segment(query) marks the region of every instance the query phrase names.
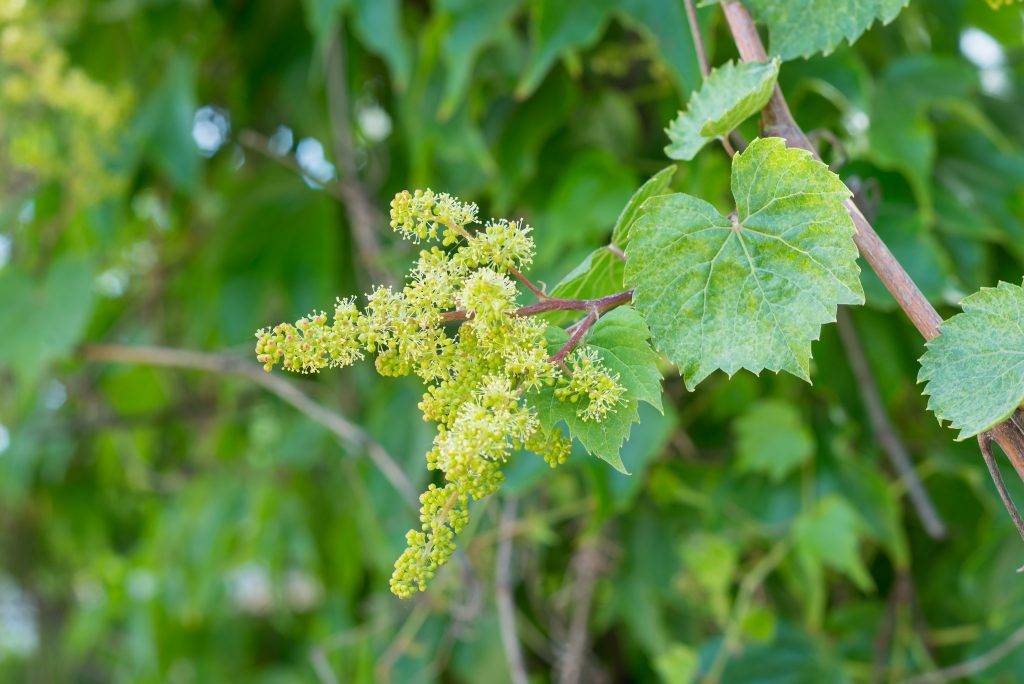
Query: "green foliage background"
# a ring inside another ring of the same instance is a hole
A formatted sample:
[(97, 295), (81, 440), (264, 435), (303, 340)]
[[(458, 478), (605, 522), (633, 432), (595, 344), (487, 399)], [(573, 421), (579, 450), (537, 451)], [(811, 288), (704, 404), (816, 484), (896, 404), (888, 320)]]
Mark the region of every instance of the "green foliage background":
[[(478, 504), (460, 556), (420, 599), (401, 603), (387, 592), (387, 577), (415, 515), (365, 456), (243, 377), (83, 361), (77, 350), (84, 343), (113, 342), (224, 352), (249, 360), (254, 329), (368, 289), (344, 206), (312, 179), (334, 159), (325, 85), (328, 47), (341, 40), (359, 176), (382, 210), (396, 189), (431, 186), (479, 202), (485, 215), (524, 217), (536, 228), (538, 276), (552, 286), (607, 239), (633, 190), (666, 165), (664, 129), (700, 80), (681, 0), (311, 0), (300, 2), (32, 1), (15, 21), (17, 2), (0, 3), (0, 29), (28, 25), (101, 92), (39, 76), (45, 62), (0, 61), (0, 671), (4, 681), (502, 681), (507, 675), (492, 591), (500, 498)], [(691, 394), (667, 364), (664, 415), (645, 404), (622, 455), (629, 477), (580, 452), (556, 472), (523, 461), (512, 467), (504, 495), (519, 500), (512, 569), (519, 630), (531, 673), (544, 682), (566, 646), (585, 558), (596, 559), (586, 664), (588, 681), (681, 681), (716, 673), (727, 682), (892, 681), (977, 655), (1003, 640), (1024, 621), (1023, 550), (971, 442), (959, 443), (929, 415), (915, 379), (924, 344), (865, 266), (866, 308), (850, 311), (887, 410), (948, 530), (943, 540), (926, 535), (880, 448), (834, 325), (814, 344), (813, 387), (789, 376), (714, 375)], [(993, 10), (982, 0), (914, 0), (895, 21), (828, 55), (783, 62), (779, 80), (804, 130), (829, 129), (841, 143), (826, 145), (842, 176), (872, 206), (877, 230), (945, 317), (965, 294), (1024, 272), (1024, 38), (1019, 5)], [(421, 486), (430, 431), (418, 418), (415, 383), (380, 378), (362, 365), (301, 382), (316, 399), (366, 428)], [(728, 158), (711, 144), (678, 170), (670, 186), (729, 208)], [(719, 9), (699, 10), (714, 65), (736, 56)], [(976, 681), (1020, 681), (1024, 648), (977, 675)], [(385, 261), (398, 274), (414, 254), (380, 225)], [(247, 131), (272, 138), (278, 157), (244, 145)], [(27, 99), (6, 84), (25, 70), (36, 75)], [(104, 106), (117, 109), (115, 126), (97, 124)]]

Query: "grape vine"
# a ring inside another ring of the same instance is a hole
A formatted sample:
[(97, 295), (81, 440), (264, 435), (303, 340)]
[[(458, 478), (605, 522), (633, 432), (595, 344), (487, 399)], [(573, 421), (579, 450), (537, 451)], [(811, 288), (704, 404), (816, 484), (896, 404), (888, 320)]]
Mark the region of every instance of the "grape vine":
[[(418, 408), (438, 429), (426, 465), (443, 476), (420, 496), (420, 528), (406, 533), (407, 549), (396, 562), (390, 590), (401, 598), (420, 592), (455, 550), (455, 538), (469, 522), (469, 503), (495, 493), (503, 481), (502, 466), (519, 450), (533, 451), (554, 468), (569, 457), (573, 437), (588, 451), (625, 473), (619, 450), (637, 417), (638, 401), (660, 408), (661, 375), (655, 349), (677, 365), (689, 390), (716, 371), (787, 372), (809, 381), (811, 346), (825, 324), (836, 321), (838, 306), (865, 303), (856, 260), (859, 251), (929, 341), (921, 374), (936, 414), (961, 429), (960, 439), (981, 434), (998, 439), (1024, 477), (1022, 422), (1014, 418), (1024, 400), (1024, 296), (1020, 287), (1004, 284), (965, 299), (963, 312), (944, 324), (853, 203), (850, 190), (821, 160), (791, 116), (776, 83), (781, 59), (769, 60), (743, 4), (726, 1), (723, 8), (743, 59), (706, 72), (702, 85), (668, 128), (667, 156), (686, 162), (711, 140), (720, 139), (732, 159), (733, 210), (725, 216), (704, 199), (668, 190), (674, 167), (663, 170), (640, 188), (624, 209), (609, 245), (593, 253), (549, 294), (526, 275), (536, 251), (529, 225), (504, 219), (479, 224), (476, 205), (429, 190), (397, 193), (391, 204), (391, 228), (408, 241), (439, 243), (421, 252), (401, 291), (381, 286), (369, 293), (362, 311), (353, 299), (338, 299), (332, 317), (321, 311), (257, 332), (256, 354), (267, 371), (277, 365), (302, 374), (349, 365), (372, 352), (381, 376), (417, 375), (427, 387)], [(806, 19), (776, 3), (751, 3), (768, 26), (775, 52), (785, 58), (834, 49), (843, 39), (853, 41), (875, 21), (890, 22), (905, 0), (866, 3), (813, 35), (796, 30)], [(726, 139), (740, 123), (763, 109), (765, 135), (735, 149)], [(993, 372), (979, 357), (995, 360), (998, 372), (991, 401), (975, 401)], [(576, 311), (582, 316), (564, 330), (551, 324), (545, 313)]]

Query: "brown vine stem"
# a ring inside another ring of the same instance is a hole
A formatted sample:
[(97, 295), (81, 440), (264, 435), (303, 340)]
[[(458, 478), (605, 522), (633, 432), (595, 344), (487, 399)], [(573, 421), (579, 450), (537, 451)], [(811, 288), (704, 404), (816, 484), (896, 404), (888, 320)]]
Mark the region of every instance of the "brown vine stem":
[(925, 530), (932, 538), (940, 539), (946, 536), (946, 527), (928, 493), (916, 472), (907, 450), (896, 429), (889, 418), (880, 394), (879, 389), (849, 312), (840, 307), (837, 317), (838, 332), (858, 385), (860, 396), (876, 438), (897, 474), (906, 487), (908, 497)]
[[(926, 340), (931, 340), (938, 336), (942, 318), (931, 305), (852, 200), (848, 199), (845, 204), (856, 228), (855, 241), (860, 252), (904, 312)], [(820, 160), (815, 149), (792, 115), (780, 88), (776, 85), (770, 100), (762, 112), (762, 128), (766, 134), (784, 138), (790, 146), (805, 149)], [(728, 0), (722, 4), (725, 16), (741, 58), (745, 61), (767, 61), (767, 55), (753, 19), (740, 0)], [(1024, 432), (1012, 418), (992, 428), (989, 433), (1005, 452), (1020, 477), (1024, 480)]]
[[(521, 307), (515, 310), (514, 315), (519, 316), (530, 316), (553, 311), (584, 311), (595, 310), (600, 314), (631, 301), (633, 294), (633, 290), (628, 290), (599, 298), (593, 299), (567, 299), (547, 297), (538, 303)], [(466, 320), (471, 316), (464, 310), (456, 310), (442, 313), (442, 322), (453, 322)]]
[(390, 454), (363, 429), (339, 413), (325, 407), (312, 399), (291, 382), (279, 376), (266, 373), (260, 366), (227, 355), (153, 346), (132, 346), (112, 344), (86, 345), (80, 351), (82, 358), (94, 362), (137, 364), (196, 370), (214, 373), (240, 376), (264, 388), (329, 430), (348, 448), (354, 451), (363, 450), (392, 486), (401, 494), (404, 501), (415, 510), (418, 506), (418, 494), (402, 469)]
[(572, 332), (569, 338), (561, 348), (553, 355), (548, 359), (552, 363), (564, 367), (566, 358), (580, 342), (587, 332), (599, 318), (599, 314), (596, 308), (591, 310), (585, 317), (571, 328)]
[(991, 478), (1005, 507), (1023, 541), (1024, 539), (1024, 521), (1005, 486), (1001, 473), (989, 447), (990, 438), (983, 434), (978, 436), (979, 447)]

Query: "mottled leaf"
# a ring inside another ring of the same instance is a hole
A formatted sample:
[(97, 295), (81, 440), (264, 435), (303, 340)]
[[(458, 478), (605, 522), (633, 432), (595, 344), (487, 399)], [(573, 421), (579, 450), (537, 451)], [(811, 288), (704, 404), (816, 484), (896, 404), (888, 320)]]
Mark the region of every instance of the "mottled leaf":
[(949, 421), (953, 428), (960, 430), (957, 440), (964, 440), (988, 429), (1008, 418), (1024, 400), (1024, 288), (1001, 281), (995, 288), (985, 288), (965, 298), (961, 303), (963, 312), (948, 319), (940, 326), (940, 336), (927, 343), (928, 349), (922, 357), (918, 381), (926, 383), (924, 393), (930, 397), (928, 405), (940, 421)]
[(770, 98), (778, 75), (779, 61), (776, 59), (765, 63), (749, 62), (737, 63), (729, 62), (713, 70), (704, 81), (700, 89), (692, 94), (685, 111), (681, 111), (676, 119), (672, 121), (666, 131), (671, 142), (665, 149), (666, 155), (673, 159), (690, 160), (711, 140), (726, 135), (743, 121), (760, 110)]
[(753, 372), (783, 370), (809, 380), (810, 347), (824, 323), (834, 321), (837, 304), (863, 304), (853, 226), (842, 202), (850, 193), (837, 176), (803, 150), (786, 148), (781, 138), (765, 138), (756, 140), (733, 159), (731, 183), (737, 211), (730, 217), (722, 216), (709, 202), (684, 194), (665, 195), (648, 201), (643, 215), (634, 223), (627, 251), (626, 283), (635, 287), (634, 306), (645, 315), (656, 346), (679, 366), (688, 387), (692, 388), (718, 368), (731, 375), (743, 367)]
[(748, 0), (747, 5), (758, 20), (768, 26), (770, 41), (770, 53), (788, 60), (797, 57), (809, 57), (817, 53), (829, 54), (845, 39), (852, 44), (877, 20), (884, 24), (891, 22), (907, 4), (910, 0)]

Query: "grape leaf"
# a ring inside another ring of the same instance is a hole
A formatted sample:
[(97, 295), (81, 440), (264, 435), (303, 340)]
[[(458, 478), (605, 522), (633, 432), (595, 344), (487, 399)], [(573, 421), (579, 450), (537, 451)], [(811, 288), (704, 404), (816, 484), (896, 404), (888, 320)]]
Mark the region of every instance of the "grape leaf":
[[(597, 350), (607, 367), (619, 375), (619, 381), (625, 388), (624, 403), (601, 421), (584, 421), (577, 414), (577, 404), (561, 401), (554, 397), (554, 387), (544, 387), (529, 397), (530, 404), (535, 409), (542, 424), (549, 427), (563, 421), (568, 426), (570, 434), (580, 442), (588, 452), (604, 460), (621, 472), (627, 474), (619, 452), (631, 429), (631, 425), (638, 421), (638, 401), (644, 401), (661, 410), (661, 375), (657, 367), (657, 356), (648, 343), (649, 333), (642, 317), (630, 307), (622, 306), (602, 316), (589, 332), (584, 342)], [(554, 329), (550, 341), (555, 349), (568, 338), (563, 330)]]
[(834, 321), (837, 304), (863, 304), (853, 226), (842, 202), (851, 194), (839, 178), (804, 150), (787, 148), (781, 138), (758, 138), (732, 160), (731, 187), (738, 206), (733, 218), (722, 216), (709, 202), (681, 193), (654, 198), (645, 203), (644, 214), (634, 223), (627, 251), (626, 283), (635, 287), (634, 306), (646, 317), (655, 345), (679, 366), (687, 386), (692, 388), (718, 368), (731, 375), (743, 367), (757, 374), (763, 369), (784, 370), (808, 380), (811, 342), (819, 337), (821, 324)]
[(658, 172), (644, 183), (631, 197), (620, 214), (612, 233), (612, 243), (620, 248), (625, 246), (628, 241), (629, 230), (633, 223), (640, 213), (642, 205), (652, 197), (665, 194), (677, 169), (676, 165), (672, 164)]
[(624, 290), (623, 284), (624, 262), (610, 247), (606, 246), (593, 251), (575, 268), (563, 277), (551, 292), (552, 297), (572, 299), (592, 299)]
[(758, 20), (768, 26), (770, 41), (770, 54), (778, 55), (785, 60), (801, 57), (809, 57), (816, 53), (829, 54), (845, 39), (852, 44), (877, 20), (888, 25), (910, 0), (748, 0), (747, 5)]
[(734, 424), (737, 441), (738, 467), (744, 471), (768, 474), (776, 483), (809, 459), (813, 455), (815, 444), (813, 436), (794, 406), (780, 399), (768, 399), (752, 405)]
[(671, 142), (665, 149), (667, 156), (674, 159), (691, 160), (710, 140), (726, 135), (743, 121), (761, 109), (770, 98), (778, 75), (779, 59), (763, 63), (752, 62), (740, 63), (729, 62), (713, 70), (704, 81), (700, 89), (692, 94), (685, 111), (681, 111), (665, 130)]
[(957, 440), (963, 440), (978, 434), (1007, 419), (1024, 400), (1024, 288), (1001, 281), (996, 288), (985, 288), (965, 298), (961, 303), (963, 311), (942, 323), (939, 336), (927, 343), (927, 351), (922, 357), (918, 381), (926, 383), (924, 393), (929, 396), (928, 408), (934, 412), (940, 422), (948, 420), (954, 428), (960, 430)]

